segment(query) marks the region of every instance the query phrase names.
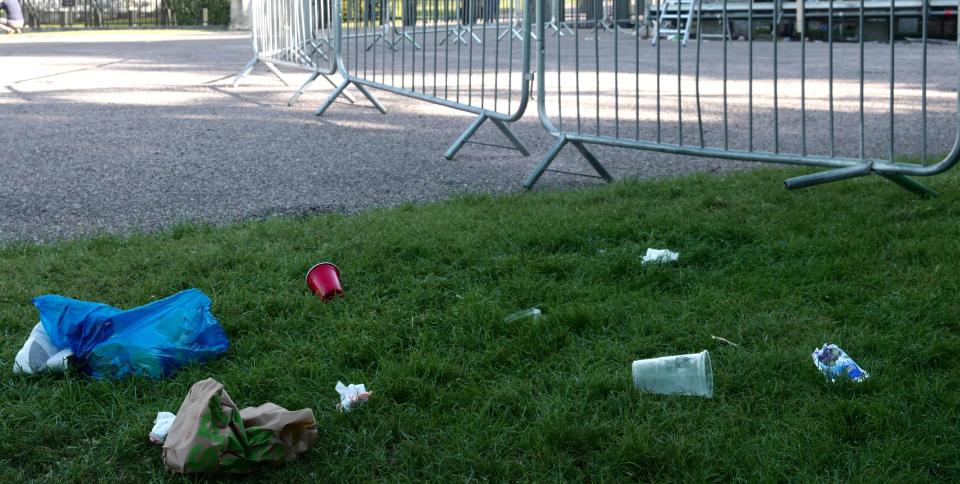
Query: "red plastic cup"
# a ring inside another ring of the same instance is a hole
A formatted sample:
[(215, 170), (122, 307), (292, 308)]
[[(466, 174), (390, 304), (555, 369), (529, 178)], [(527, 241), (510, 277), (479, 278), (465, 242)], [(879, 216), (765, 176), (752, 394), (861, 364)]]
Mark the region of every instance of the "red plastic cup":
[(344, 293), (339, 280), (339, 270), (333, 263), (327, 262), (322, 262), (313, 266), (307, 273), (306, 278), (306, 282), (310, 290), (323, 301), (328, 301), (333, 298)]

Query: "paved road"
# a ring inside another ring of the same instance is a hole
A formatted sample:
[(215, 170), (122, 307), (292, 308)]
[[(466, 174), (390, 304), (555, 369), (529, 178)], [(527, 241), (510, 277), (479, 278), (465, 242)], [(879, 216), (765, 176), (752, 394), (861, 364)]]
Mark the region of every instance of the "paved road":
[[(473, 118), (469, 115), (385, 93), (377, 93), (391, 112), (385, 116), (366, 106), (354, 106), (340, 100), (320, 119), (312, 114), (331, 89), (320, 82), (293, 107), (285, 105), (291, 91), (259, 67), (238, 89), (229, 88), (231, 78), (251, 57), (247, 35), (239, 32), (148, 32), (58, 33), (0, 37), (0, 170), (0, 240), (51, 240), (88, 233), (156, 230), (180, 221), (227, 222), (275, 215), (334, 212), (353, 213), (367, 208), (441, 199), (463, 192), (514, 192), (553, 141), (540, 126), (533, 108), (515, 125), (518, 136), (527, 142), (534, 156), (524, 157), (515, 151), (470, 144), (451, 162), (441, 156), (448, 145)], [(626, 150), (597, 148), (599, 154), (615, 176), (665, 176), (697, 170), (724, 171), (746, 167), (726, 161), (678, 158)], [(598, 184), (597, 180), (548, 173), (537, 189)], [(577, 171), (588, 171), (573, 149), (561, 155), (556, 168)], [(482, 127), (476, 141), (501, 144), (505, 142), (493, 126)], [(300, 83), (307, 74), (290, 71), (291, 83)]]

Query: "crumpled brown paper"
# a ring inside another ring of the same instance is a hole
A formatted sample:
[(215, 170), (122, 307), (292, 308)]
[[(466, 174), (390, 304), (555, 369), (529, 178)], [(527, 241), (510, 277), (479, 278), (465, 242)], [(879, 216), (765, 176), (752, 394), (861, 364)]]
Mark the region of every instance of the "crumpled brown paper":
[(213, 379), (206, 379), (193, 385), (177, 413), (163, 446), (163, 458), (168, 470), (179, 473), (242, 473), (291, 460), (308, 449), (317, 439), (316, 422), (311, 408), (289, 411), (273, 403), (266, 403), (258, 407), (249, 407), (239, 410), (224, 389), (222, 384)]

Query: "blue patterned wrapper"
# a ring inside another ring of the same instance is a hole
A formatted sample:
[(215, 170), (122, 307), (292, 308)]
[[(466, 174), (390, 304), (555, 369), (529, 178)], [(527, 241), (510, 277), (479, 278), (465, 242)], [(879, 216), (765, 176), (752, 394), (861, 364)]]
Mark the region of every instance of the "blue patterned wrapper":
[(825, 344), (824, 346), (813, 351), (812, 358), (818, 369), (832, 381), (839, 379), (847, 379), (857, 382), (861, 382), (869, 378), (869, 374), (861, 368), (840, 348), (834, 344)]

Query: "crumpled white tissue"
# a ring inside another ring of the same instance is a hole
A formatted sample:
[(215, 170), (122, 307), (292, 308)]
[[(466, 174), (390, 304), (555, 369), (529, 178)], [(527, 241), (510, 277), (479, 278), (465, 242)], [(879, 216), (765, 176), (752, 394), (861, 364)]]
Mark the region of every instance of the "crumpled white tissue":
[(47, 371), (60, 372), (65, 372), (68, 366), (68, 358), (74, 355), (70, 349), (62, 349), (53, 344), (41, 323), (36, 324), (23, 346), (16, 355), (13, 369), (15, 374), (35, 374)]
[(175, 414), (168, 412), (158, 412), (157, 416), (154, 422), (154, 426), (149, 434), (149, 438), (152, 443), (159, 445), (163, 444), (172, 425), (175, 419)]
[(366, 402), (372, 393), (367, 391), (364, 384), (354, 384), (344, 385), (342, 382), (338, 381), (335, 388), (340, 396), (340, 402), (337, 407), (343, 412), (349, 412), (352, 407)]
[(660, 249), (648, 248), (642, 260), (642, 264), (653, 263), (662, 263), (677, 261), (680, 253), (673, 252), (667, 249)]

